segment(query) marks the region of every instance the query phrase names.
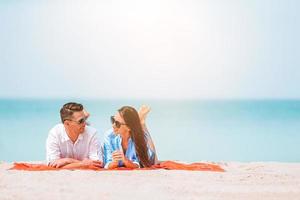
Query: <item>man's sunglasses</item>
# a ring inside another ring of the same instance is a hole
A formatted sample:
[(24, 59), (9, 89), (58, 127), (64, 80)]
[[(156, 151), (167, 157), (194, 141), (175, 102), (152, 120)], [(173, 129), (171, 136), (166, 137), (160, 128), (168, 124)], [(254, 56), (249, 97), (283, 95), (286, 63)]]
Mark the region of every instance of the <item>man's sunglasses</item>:
[(120, 126), (123, 125), (127, 125), (125, 123), (121, 123), (121, 122), (115, 120), (113, 115), (112, 117), (111, 115), (110, 119), (112, 124), (113, 124), (118, 128), (122, 127)]
[(86, 123), (87, 118), (84, 117), (84, 118), (79, 119), (78, 121), (70, 119), (68, 119), (68, 120), (78, 123), (76, 124), (81, 124)]

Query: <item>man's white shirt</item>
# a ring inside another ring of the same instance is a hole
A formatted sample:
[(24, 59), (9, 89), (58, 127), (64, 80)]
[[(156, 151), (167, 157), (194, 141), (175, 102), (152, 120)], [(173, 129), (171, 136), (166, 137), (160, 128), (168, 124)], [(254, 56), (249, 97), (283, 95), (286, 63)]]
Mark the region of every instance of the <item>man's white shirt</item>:
[(78, 138), (75, 143), (71, 141), (66, 132), (65, 128), (63, 124), (58, 124), (52, 128), (49, 133), (46, 143), (46, 147), (47, 161), (49, 163), (52, 161), (62, 158), (72, 158), (78, 160), (88, 159), (95, 160), (102, 160), (102, 156), (100, 152), (100, 147), (97, 135), (97, 130), (89, 126), (86, 126), (84, 132), (80, 134)]

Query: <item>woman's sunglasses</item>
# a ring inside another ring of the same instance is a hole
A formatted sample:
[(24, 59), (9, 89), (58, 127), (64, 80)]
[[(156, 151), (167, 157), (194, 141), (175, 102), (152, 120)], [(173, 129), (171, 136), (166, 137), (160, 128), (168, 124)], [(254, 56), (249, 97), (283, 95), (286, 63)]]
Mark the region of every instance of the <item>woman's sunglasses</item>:
[(115, 128), (120, 128), (122, 124), (123, 125), (127, 125), (125, 123), (121, 123), (121, 122), (115, 120), (113, 115), (112, 117), (111, 115), (110, 119), (112, 124), (113, 124), (117, 127)]

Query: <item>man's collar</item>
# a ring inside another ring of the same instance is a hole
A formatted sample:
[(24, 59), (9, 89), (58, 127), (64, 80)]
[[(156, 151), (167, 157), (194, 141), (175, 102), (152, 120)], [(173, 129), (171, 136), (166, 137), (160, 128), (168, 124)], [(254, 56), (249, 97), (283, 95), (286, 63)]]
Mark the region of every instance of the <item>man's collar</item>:
[(65, 126), (63, 128), (63, 136), (62, 134), (63, 138), (63, 141), (67, 141), (70, 140), (69, 136), (67, 134)]
[[(66, 129), (64, 125), (63, 134), (63, 141), (67, 141), (70, 140), (71, 142), (71, 140), (68, 135), (66, 131)], [(84, 139), (83, 138), (83, 134), (85, 133), (85, 129), (84, 132), (80, 134), (79, 135), (76, 141)]]
[(84, 139), (83, 138), (83, 136), (84, 132), (80, 134), (79, 133), (79, 137), (78, 135), (77, 141), (80, 140)]

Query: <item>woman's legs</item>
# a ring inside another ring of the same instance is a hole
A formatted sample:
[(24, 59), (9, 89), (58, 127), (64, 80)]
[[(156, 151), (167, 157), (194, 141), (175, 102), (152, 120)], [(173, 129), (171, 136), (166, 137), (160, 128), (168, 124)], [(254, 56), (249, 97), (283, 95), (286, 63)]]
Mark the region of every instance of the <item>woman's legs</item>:
[(142, 105), (139, 110), (139, 115), (142, 127), (146, 135), (147, 142), (148, 146), (150, 149), (152, 153), (151, 152), (150, 158), (154, 165), (158, 163), (158, 161), (157, 155), (154, 143), (148, 130), (146, 126), (146, 125), (145, 121), (147, 116), (151, 109), (149, 106), (143, 105)]

